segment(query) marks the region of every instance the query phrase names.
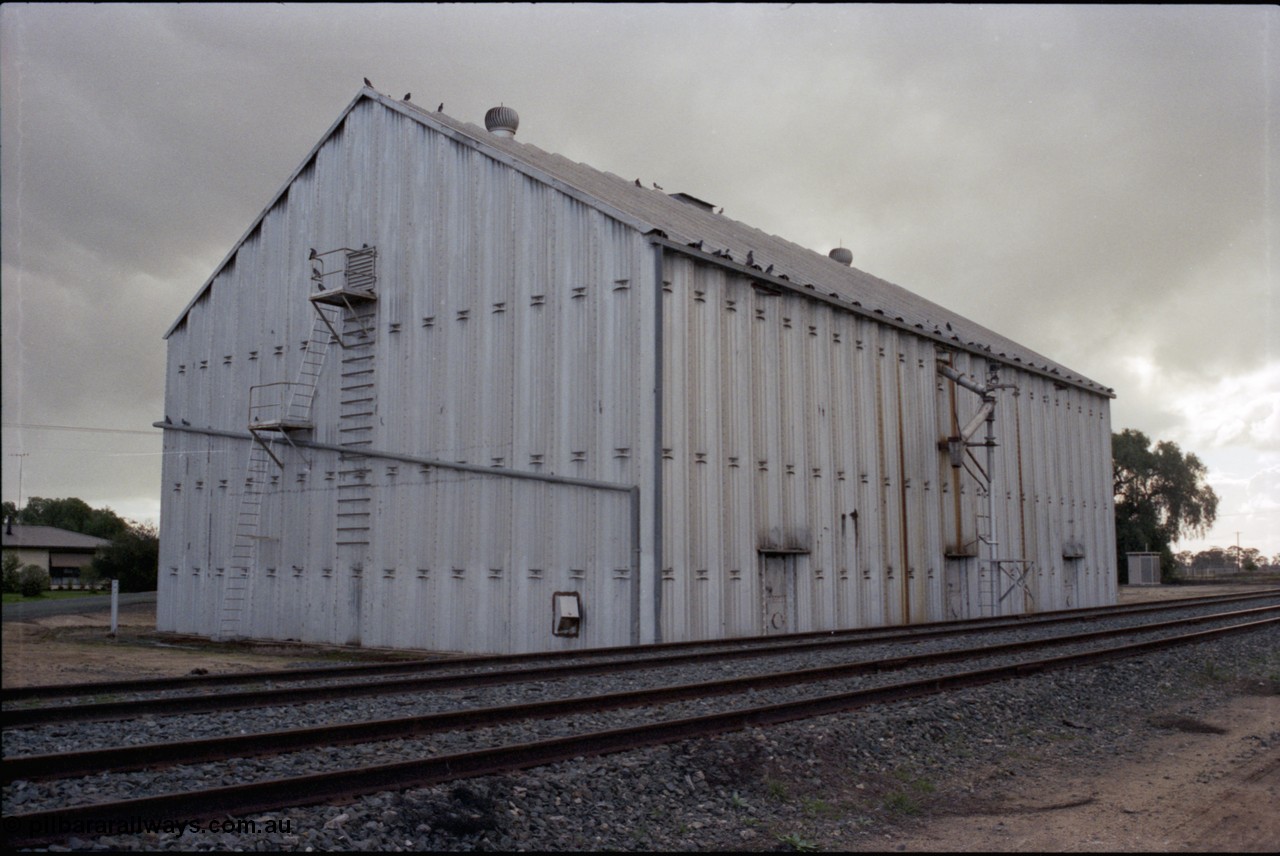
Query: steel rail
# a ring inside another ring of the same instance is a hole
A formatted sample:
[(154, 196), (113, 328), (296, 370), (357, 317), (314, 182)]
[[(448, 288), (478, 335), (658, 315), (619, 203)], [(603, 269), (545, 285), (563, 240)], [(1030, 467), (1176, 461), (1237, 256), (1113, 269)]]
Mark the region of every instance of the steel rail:
[(1110, 607), (1089, 607), (1044, 613), (933, 622), (919, 624), (815, 631), (779, 636), (732, 637), (727, 639), (673, 642), (639, 646), (619, 646), (522, 654), (443, 656), (394, 662), (207, 675), (149, 678), (56, 685), (38, 685), (0, 689), (0, 703), (140, 692), (162, 692), (171, 690), (265, 683), (293, 683), (306, 681), (372, 677), (421, 672), (521, 664), (540, 661), (558, 663), (567, 660), (630, 656), (640, 653), (657, 653), (704, 649), (713, 656), (737, 647), (760, 649), (798, 650), (809, 639), (847, 640), (851, 643), (909, 637), (957, 635), (972, 632), (1036, 626), (1110, 616), (1148, 613), (1280, 596), (1280, 589)]
[(337, 700), (362, 697), (463, 688), (473, 688), (560, 678), (568, 676), (586, 676), (664, 667), (685, 663), (747, 659), (819, 650), (864, 643), (863, 639), (824, 638), (787, 644), (776, 650), (754, 648), (724, 649), (581, 663), (541, 665), (522, 669), (430, 675), (355, 683), (339, 683), (314, 686), (275, 688), (228, 693), (175, 696), (78, 704), (12, 708), (5, 711), (5, 727), (14, 728), (61, 723), (131, 719), (143, 715), (177, 715)]
[(1236, 612), (1184, 618), (1156, 624), (1116, 628), (947, 651), (902, 656), (884, 660), (863, 661), (718, 680), (495, 707), (461, 710), (366, 722), (347, 723), (182, 742), (147, 744), (55, 754), (8, 757), (0, 762), (0, 782), (49, 779), (282, 753), (330, 745), (344, 745), (419, 737), (433, 733), (506, 724), (527, 719), (539, 719), (722, 696), (741, 692), (850, 678), (858, 675), (920, 668), (940, 663), (970, 660), (1155, 631), (1167, 631), (1212, 621), (1256, 618), (1280, 610), (1280, 604)]
[(1279, 617), (1183, 635), (874, 688), (624, 728), (430, 758), (218, 788), (10, 815), (4, 819), (4, 842), (10, 847), (31, 846), (72, 836), (138, 832), (144, 825), (177, 824), (351, 798), (380, 791), (426, 786), (459, 779), (510, 772), (581, 757), (597, 756), (836, 713), (1110, 660), (1145, 654), (1159, 649), (1215, 639), (1280, 623)]

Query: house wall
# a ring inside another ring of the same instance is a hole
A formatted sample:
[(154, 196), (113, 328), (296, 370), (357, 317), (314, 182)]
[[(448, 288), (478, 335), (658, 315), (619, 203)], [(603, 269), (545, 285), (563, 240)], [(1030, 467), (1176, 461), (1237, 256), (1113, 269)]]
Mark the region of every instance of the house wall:
[(770, 561), (785, 564), (788, 629), (797, 631), (929, 621), (1110, 603), (1115, 601), (1108, 399), (1003, 365), (999, 379), (1018, 388), (999, 392), (996, 413), (996, 530), (1001, 558), (1022, 560), (1016, 587), (983, 574), (975, 542), (987, 505), (972, 476), (954, 468), (939, 444), (979, 409), (979, 397), (937, 374), (940, 356), (962, 372), (984, 379), (987, 361), (965, 352), (939, 351), (934, 341), (794, 293), (772, 293), (721, 267), (673, 254), (666, 257), (662, 339), (664, 345), (662, 630), (664, 641), (768, 633), (766, 566)]
[[(215, 432), (246, 430), (250, 386), (297, 379), (317, 319), (310, 305), (310, 249), (376, 246), (378, 285), (367, 334), (328, 347), (313, 405), (314, 431), (304, 436), (318, 443), (493, 468), (494, 475), (277, 444), (283, 468), (272, 466), (262, 492), (248, 606), (234, 618), (238, 636), (450, 650), (532, 650), (631, 643), (652, 632), (653, 616), (638, 605), (653, 596), (651, 584), (636, 578), (637, 556), (653, 550), (648, 535), (636, 543), (632, 485), (648, 496), (653, 477), (652, 422), (654, 290), (652, 250), (634, 230), (486, 155), (369, 101), (357, 105), (251, 233), (170, 336), (166, 413), (181, 430), (167, 431), (158, 627), (215, 636), (228, 594), (237, 515), (254, 500), (244, 487), (251, 443)], [(553, 592), (580, 592), (585, 618), (577, 639), (551, 635)], [(505, 469), (599, 481), (618, 490), (514, 480), (500, 475)]]
[(36, 565), (45, 571), (49, 572), (49, 553), (48, 549), (30, 548), (6, 547), (3, 553), (16, 555), (21, 567), (28, 565)]
[(81, 551), (53, 550), (46, 548), (34, 548), (6, 547), (3, 552), (16, 554), (21, 567), (28, 565), (36, 565), (49, 574), (52, 580), (56, 583), (68, 577), (77, 581), (85, 569), (92, 565), (94, 554)]

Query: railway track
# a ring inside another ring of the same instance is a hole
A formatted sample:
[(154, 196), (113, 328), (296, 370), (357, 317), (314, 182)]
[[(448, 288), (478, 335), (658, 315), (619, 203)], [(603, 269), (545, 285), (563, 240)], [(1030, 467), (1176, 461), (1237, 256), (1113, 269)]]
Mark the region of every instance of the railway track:
[[(1280, 590), (1180, 600), (1175, 603), (1081, 609), (1052, 613), (895, 627), (815, 632), (776, 637), (750, 637), (710, 642), (692, 642), (547, 653), (453, 657), (389, 663), (106, 682), (0, 689), (7, 728), (62, 722), (80, 722), (241, 709), (367, 696), (481, 687), (523, 681), (534, 681), (732, 660), (758, 659), (764, 656), (832, 651), (879, 642), (956, 638), (1002, 630), (1044, 628), (1117, 616), (1135, 617), (1203, 607), (1262, 601), (1280, 595)], [(270, 688), (210, 694), (210, 689), (263, 683)], [(86, 697), (113, 700), (50, 705), (45, 702)], [(136, 694), (133, 698), (115, 699), (122, 694)]]
[[(52, 793), (43, 809), (15, 812), (6, 807), (6, 836), (11, 844), (27, 845), (58, 838), (70, 830), (101, 827), (124, 818), (148, 818), (154, 822), (244, 814), (529, 767), (833, 713), (1123, 657), (1139, 656), (1160, 648), (1206, 640), (1222, 634), (1250, 632), (1280, 622), (1280, 604), (1239, 608), (1239, 600), (1219, 601), (1217, 613), (1045, 636), (1044, 630), (1085, 616), (1044, 616), (1035, 639), (980, 644), (912, 655), (858, 660), (799, 669), (758, 672), (728, 678), (511, 705), (463, 708), (429, 715), (190, 741), (7, 758), (2, 763), (6, 786), (59, 776), (73, 776), (175, 764), (190, 764), (282, 752), (306, 752), (334, 745), (424, 738), (461, 729), (483, 729), (484, 748), (465, 752), (418, 746), (427, 757), (326, 772), (83, 805), (58, 805)], [(642, 710), (641, 719), (614, 719), (616, 727), (583, 729), (572, 717), (617, 710)], [(760, 662), (775, 662), (780, 651), (755, 639), (748, 645), (721, 646), (709, 656), (724, 659), (727, 651), (753, 651)], [(533, 719), (563, 723), (528, 739), (502, 729)], [(522, 682), (547, 680), (520, 668), (484, 674)], [(1183, 603), (1118, 614), (1155, 616), (1189, 608)], [(967, 628), (926, 628), (914, 638), (953, 637)], [(712, 713), (689, 714), (713, 698), (729, 700)], [(792, 645), (835, 644), (828, 638), (788, 639)], [(685, 658), (708, 652), (686, 647), (663, 653)], [(832, 648), (794, 647), (786, 654), (830, 652)], [(995, 635), (1011, 629), (988, 625), (971, 631)], [(844, 638), (845, 647), (872, 642), (865, 633), (859, 642)], [(644, 668), (658, 672), (672, 666), (649, 663)], [(630, 663), (613, 663), (614, 671), (633, 668)], [(890, 673), (907, 679), (884, 680)], [(1276, 592), (1261, 596), (1275, 602)], [(793, 696), (778, 695), (789, 687)]]

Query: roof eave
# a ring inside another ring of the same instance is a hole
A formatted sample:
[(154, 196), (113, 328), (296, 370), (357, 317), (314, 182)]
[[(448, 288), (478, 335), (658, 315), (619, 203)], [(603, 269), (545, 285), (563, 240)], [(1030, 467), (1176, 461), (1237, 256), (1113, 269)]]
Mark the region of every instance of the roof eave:
[(819, 292), (814, 286), (804, 286), (763, 272), (754, 268), (671, 240), (660, 232), (656, 231), (648, 235), (650, 242), (701, 262), (721, 267), (748, 278), (769, 288), (794, 294), (810, 300), (816, 301), (935, 343), (951, 351), (965, 352), (1045, 378), (1056, 384), (1074, 387), (1112, 399), (1116, 397), (1114, 390), (1083, 377), (1076, 379), (1062, 376), (1028, 363), (1017, 361), (992, 352), (984, 348), (962, 343), (873, 312), (852, 302)]

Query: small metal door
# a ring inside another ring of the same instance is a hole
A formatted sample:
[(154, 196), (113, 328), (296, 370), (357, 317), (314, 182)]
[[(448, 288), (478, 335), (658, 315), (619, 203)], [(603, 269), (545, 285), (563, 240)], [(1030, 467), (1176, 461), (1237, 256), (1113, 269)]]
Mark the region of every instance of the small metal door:
[(763, 633), (767, 635), (784, 634), (794, 632), (795, 616), (794, 617), (795, 556), (791, 554), (767, 554), (762, 554)]

